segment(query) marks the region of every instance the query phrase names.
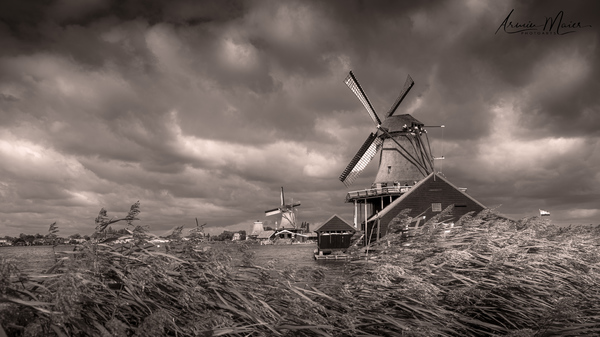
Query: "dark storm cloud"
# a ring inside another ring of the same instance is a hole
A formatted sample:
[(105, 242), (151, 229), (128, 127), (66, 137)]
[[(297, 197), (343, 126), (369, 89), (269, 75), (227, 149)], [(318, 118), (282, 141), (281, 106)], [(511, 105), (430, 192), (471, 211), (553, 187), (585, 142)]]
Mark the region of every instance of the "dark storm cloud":
[[(448, 157), (437, 165), (452, 182), (467, 187), (475, 198), (487, 205), (504, 204), (500, 210), (517, 218), (547, 206), (559, 212), (561, 221), (587, 221), (600, 212), (591, 201), (600, 194), (598, 167), (598, 22), (596, 4), (552, 2), (478, 2), (344, 1), (243, 2), (58, 0), (0, 5), (0, 154), (3, 160), (0, 187), (2, 222), (14, 234), (18, 223), (32, 223), (32, 231), (42, 232), (56, 218), (66, 231), (77, 232), (82, 223), (90, 224), (101, 206), (113, 213), (126, 212), (131, 203), (141, 200), (143, 221), (159, 231), (177, 224), (193, 224), (196, 217), (214, 227), (244, 228), (278, 203), (280, 186), (303, 205), (300, 211), (304, 221), (320, 222), (337, 213), (350, 220), (352, 208), (343, 202), (347, 191), (336, 178), (375, 126), (343, 80), (352, 69), (381, 117), (387, 111), (410, 73), (416, 84), (396, 113), (411, 113), (427, 125), (447, 125), (445, 129), (429, 129), (435, 155)], [(515, 22), (538, 21), (563, 11), (566, 19), (590, 23), (593, 27), (563, 36), (522, 36), (496, 32), (512, 8)], [(378, 166), (372, 163), (351, 189), (369, 187)]]
[(524, 96), (519, 105), (523, 113), (521, 121), (528, 130), (528, 134), (533, 134), (539, 137), (558, 133), (567, 136), (577, 136), (583, 133), (597, 132), (599, 128), (598, 119), (592, 111), (597, 111), (600, 104), (598, 96), (592, 93), (599, 90), (597, 52), (599, 38), (597, 28), (597, 4), (586, 6), (566, 6), (562, 2), (515, 3), (511, 19), (523, 23), (530, 21), (540, 24), (546, 23), (546, 19), (562, 19), (562, 24), (580, 23), (584, 27), (571, 34), (560, 36), (541, 36), (537, 38), (499, 33), (500, 43), (492, 43), (488, 46), (481, 44), (473, 52), (489, 63), (490, 74), (504, 82), (508, 86), (504, 89), (510, 93), (511, 87), (513, 92)]

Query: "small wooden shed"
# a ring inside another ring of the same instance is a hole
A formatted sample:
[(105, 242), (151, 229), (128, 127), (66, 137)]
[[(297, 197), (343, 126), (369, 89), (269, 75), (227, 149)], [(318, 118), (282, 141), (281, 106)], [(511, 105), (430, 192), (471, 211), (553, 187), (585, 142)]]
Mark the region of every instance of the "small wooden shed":
[(334, 251), (345, 251), (350, 245), (352, 236), (355, 234), (356, 230), (353, 226), (344, 220), (336, 214), (335, 214), (313, 231), (317, 233), (317, 242), (319, 254), (329, 254)]

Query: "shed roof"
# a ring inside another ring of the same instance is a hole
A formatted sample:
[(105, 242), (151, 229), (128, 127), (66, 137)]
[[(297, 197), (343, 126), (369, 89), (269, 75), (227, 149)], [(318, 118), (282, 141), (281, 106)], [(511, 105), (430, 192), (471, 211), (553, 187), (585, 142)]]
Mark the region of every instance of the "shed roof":
[(314, 232), (327, 231), (356, 231), (356, 229), (351, 225), (336, 214), (335, 214), (326, 221), (318, 227), (313, 230)]
[(427, 181), (434, 178), (439, 179), (443, 181), (453, 188), (461, 193), (466, 197), (471, 200), (475, 203), (483, 208), (487, 208), (485, 206), (475, 199), (466, 193), (462, 191), (443, 177), (435, 173), (431, 173), (426, 177), (421, 180), (416, 184), (407, 192), (402, 195), (387, 206), (377, 214), (368, 219), (368, 222), (374, 221), (378, 217), (382, 217), (392, 210), (399, 204), (409, 197), (412, 193), (416, 193), (417, 190)]

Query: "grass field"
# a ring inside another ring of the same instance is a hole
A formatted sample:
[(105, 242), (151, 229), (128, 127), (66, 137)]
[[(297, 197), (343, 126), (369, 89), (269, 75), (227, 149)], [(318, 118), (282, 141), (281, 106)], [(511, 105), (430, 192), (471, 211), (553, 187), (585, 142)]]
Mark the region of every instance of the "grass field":
[[(475, 217), (464, 217), (448, 232), (440, 224), (447, 211), (431, 220), (414, 236), (407, 238), (399, 229), (412, 220), (400, 214), (394, 221), (391, 233), (369, 248), (377, 253), (370, 261), (346, 264), (346, 276), (333, 283), (326, 276), (327, 268), (287, 266), (281, 270), (272, 265), (260, 266), (254, 265), (251, 251), (240, 245), (235, 247), (242, 258), (233, 266), (230, 254), (221, 251), (196, 249), (192, 243), (175, 242), (164, 252), (155, 251), (144, 239), (144, 228), (132, 225), (135, 243), (123, 245), (107, 245), (98, 240), (84, 244), (78, 252), (63, 253), (57, 263), (44, 273), (22, 273), (11, 263), (0, 261), (0, 300), (6, 304), (0, 315), (0, 323), (8, 336), (383, 336), (594, 336), (600, 334), (600, 279), (598, 271), (600, 259), (600, 226), (559, 228), (540, 218), (511, 221), (486, 210)], [(102, 232), (102, 218), (97, 222), (96, 237)], [(135, 221), (135, 213), (126, 220)]]

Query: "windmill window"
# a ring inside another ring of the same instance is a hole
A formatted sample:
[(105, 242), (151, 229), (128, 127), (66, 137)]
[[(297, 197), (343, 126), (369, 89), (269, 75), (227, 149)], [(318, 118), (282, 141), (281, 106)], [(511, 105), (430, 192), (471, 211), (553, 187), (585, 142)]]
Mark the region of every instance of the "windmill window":
[(391, 168), (393, 167), (389, 166), (387, 168), (388, 175), (389, 174), (391, 173)]
[(442, 210), (442, 208), (441, 203), (432, 203), (432, 211), (435, 212), (441, 212)]
[(463, 204), (459, 204), (455, 205), (455, 207), (467, 207), (467, 205)]

